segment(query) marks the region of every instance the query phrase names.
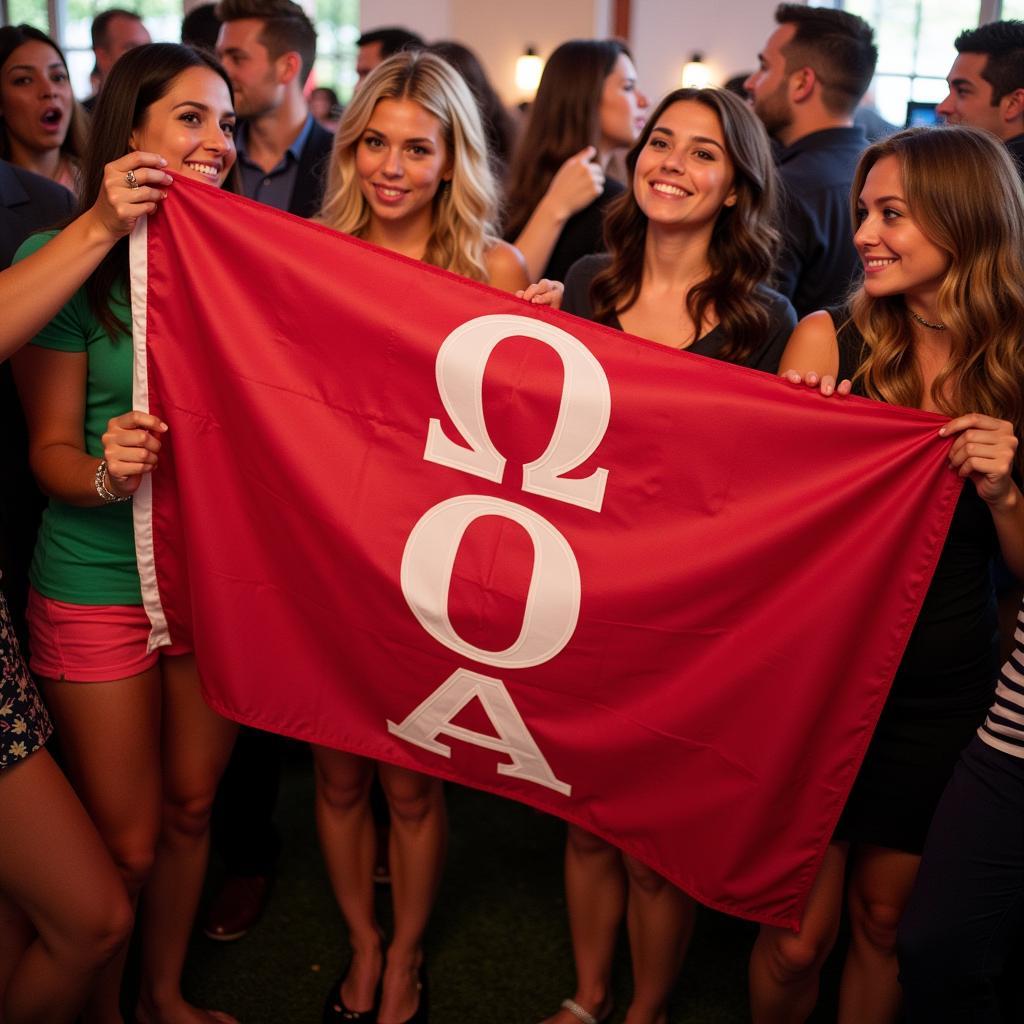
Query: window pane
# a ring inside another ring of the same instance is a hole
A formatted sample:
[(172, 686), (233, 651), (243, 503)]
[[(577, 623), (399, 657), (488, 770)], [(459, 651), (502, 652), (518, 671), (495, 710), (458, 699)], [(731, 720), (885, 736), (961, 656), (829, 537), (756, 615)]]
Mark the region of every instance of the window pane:
[(904, 76), (877, 76), (874, 82), (875, 107), (884, 119), (897, 126), (902, 126), (906, 123), (907, 103), (911, 95), (911, 78)]
[(912, 81), (911, 98), (916, 101), (938, 104), (945, 98), (949, 90), (945, 79), (917, 77)]
[(343, 104), (350, 99), (356, 80), (355, 68), (356, 52), (356, 41), (359, 35), (358, 22), (358, 0), (316, 0), (317, 59), (314, 69), (314, 85), (333, 88)]
[(1024, 20), (1024, 0), (1003, 0), (1001, 14), (1001, 18), (1005, 20), (1016, 19)]
[(49, 30), (47, 5), (45, 0), (9, 0), (8, 7), (9, 20), (11, 25), (28, 24), (48, 34)]
[[(91, 23), (96, 14), (115, 5), (112, 0), (66, 0), (65, 49), (74, 93), (81, 100), (92, 93), (88, 77), (95, 63), (91, 49)], [(182, 17), (182, 0), (117, 0), (116, 7), (139, 14), (154, 42), (180, 42), (180, 28)]]
[(979, 19), (980, 3), (965, 3), (961, 0), (925, 0), (916, 50), (917, 56), (914, 70), (916, 74), (946, 78), (956, 54), (953, 42), (963, 29), (977, 26)]

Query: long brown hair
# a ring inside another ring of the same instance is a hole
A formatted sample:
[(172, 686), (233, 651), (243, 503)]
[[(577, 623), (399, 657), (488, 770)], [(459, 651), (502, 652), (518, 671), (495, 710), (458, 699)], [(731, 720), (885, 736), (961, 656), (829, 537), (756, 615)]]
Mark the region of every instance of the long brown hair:
[(525, 126), (514, 154), (506, 182), (506, 237), (514, 239), (524, 227), (549, 186), (554, 175), (566, 160), (589, 145), (596, 146), (599, 140), (599, 108), (605, 80), (612, 72), (620, 55), (632, 56), (625, 44), (617, 40), (580, 39), (568, 41), (557, 48), (547, 61)]
[[(933, 381), (929, 396), (937, 408), (951, 417), (974, 411), (1011, 421), (1018, 437), (1024, 436), (1024, 197), (1016, 169), (1004, 145), (984, 131), (959, 126), (909, 129), (873, 144), (860, 158), (850, 195), (856, 224), (859, 198), (870, 170), (882, 158), (893, 156), (899, 163), (904, 198), (912, 218), (930, 240), (949, 255), (950, 267), (938, 290), (938, 313), (952, 343), (949, 362)], [(924, 384), (914, 353), (913, 334), (903, 294), (873, 298), (860, 287), (851, 300), (851, 318), (865, 341), (866, 357), (856, 373), (869, 396), (894, 404), (920, 408), (924, 398)]]
[(496, 92), (476, 54), (467, 47), (456, 41), (443, 40), (429, 45), (426, 49), (448, 62), (464, 79), (477, 103), (486, 139), (493, 173), (498, 181), (503, 178), (510, 159), (516, 136), (516, 123)]
[[(91, 142), (83, 167), (79, 213), (84, 213), (95, 203), (103, 186), (105, 165), (129, 152), (132, 132), (141, 126), (148, 108), (165, 95), (178, 75), (193, 67), (207, 68), (222, 77), (233, 103), (233, 90), (226, 74), (214, 57), (202, 51), (178, 44), (158, 43), (136, 47), (121, 56), (108, 74), (95, 109)], [(86, 293), (91, 311), (110, 337), (114, 338), (130, 329), (111, 309), (111, 298), (125, 298), (128, 278), (128, 238), (123, 238), (116, 243), (86, 282)], [(224, 187), (234, 191), (235, 168)]]
[[(642, 134), (625, 158), (631, 182), (638, 159), (660, 118), (669, 107), (680, 102), (697, 102), (714, 112), (721, 123), (726, 150), (734, 166), (735, 205), (722, 207), (714, 225), (708, 252), (709, 275), (690, 290), (685, 299), (687, 311), (695, 326), (695, 341), (711, 314), (715, 315), (726, 339), (720, 359), (743, 364), (761, 341), (769, 323), (768, 306), (755, 292), (770, 276), (779, 242), (775, 221), (777, 186), (770, 146), (764, 127), (742, 99), (724, 90), (683, 88), (666, 95), (648, 120)], [(609, 205), (605, 221), (605, 242), (612, 261), (594, 277), (590, 290), (595, 319), (610, 324), (637, 301), (642, 281), (648, 220), (637, 203), (632, 185)]]

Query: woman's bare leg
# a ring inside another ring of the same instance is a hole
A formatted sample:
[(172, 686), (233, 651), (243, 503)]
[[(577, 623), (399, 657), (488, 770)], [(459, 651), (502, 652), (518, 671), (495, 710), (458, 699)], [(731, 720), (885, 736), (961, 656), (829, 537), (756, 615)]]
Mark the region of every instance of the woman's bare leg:
[(370, 805), (369, 793), (376, 766), (374, 762), (358, 756), (320, 746), (313, 746), (316, 784), (316, 817), (322, 853), (335, 896), (348, 930), (353, 957), (339, 993), (345, 1006), (354, 1011), (368, 1011), (373, 1007), (383, 968), (380, 931), (375, 914), (373, 879), (376, 845), (376, 831)]
[(754, 1024), (799, 1024), (811, 1014), (817, 1001), (821, 968), (835, 942), (841, 911), (847, 850), (847, 844), (834, 843), (829, 845), (809, 897), (799, 932), (795, 933), (783, 928), (762, 926), (752, 952), (749, 969), (752, 1017)]
[(686, 955), (696, 919), (697, 903), (659, 874), (627, 855), (624, 859), (628, 878), (628, 903), (627, 918), (633, 967), (634, 995), (626, 1017), (626, 1024), (666, 1024), (668, 1000)]
[(391, 821), (389, 859), (392, 882), (395, 928), (387, 953), (378, 1020), (381, 1024), (394, 1024), (405, 1021), (415, 1013), (419, 1002), (418, 979), (423, 956), (422, 943), (442, 874), (447, 844), (447, 818), (442, 781), (413, 771), (381, 763), (378, 770), (389, 808)]
[(139, 1003), (136, 1013), (139, 1024), (208, 1024), (215, 1020), (231, 1020), (226, 1014), (202, 1010), (187, 1004), (180, 991), (181, 975), (208, 861), (210, 814), (217, 786), (229, 759), (238, 727), (209, 709), (201, 695), (198, 674), (192, 654), (161, 659), (163, 689), (161, 742), (162, 754), (162, 824), (155, 862), (144, 893), (141, 919), (143, 956)]
[[(621, 852), (607, 842), (577, 826), (569, 824), (565, 860), (565, 887), (577, 982), (573, 1000), (600, 1020), (609, 1009), (611, 1001), (610, 983), (618, 930), (626, 910), (627, 883)], [(578, 1018), (563, 1008), (546, 1020), (543, 1024), (578, 1024)]]
[(101, 839), (73, 790), (46, 750), (41, 750), (0, 775), (0, 888), (26, 914), (35, 932), (7, 979), (0, 1001), (0, 1018), (7, 1024), (69, 1024), (78, 1017), (99, 970), (125, 945), (132, 926), (132, 909), (125, 886)]
[(899, 984), (896, 945), (897, 928), (910, 896), (921, 858), (909, 853), (863, 844), (855, 850), (850, 877), (848, 903), (850, 911), (851, 941), (843, 973), (840, 991), (839, 1024), (856, 1024), (862, 1020), (884, 1024), (898, 1019), (902, 1003), (902, 992)]
[[(160, 691), (159, 672), (154, 668), (141, 674), (110, 682), (71, 682), (41, 679), (43, 692), (56, 726), (69, 777), (122, 877), (130, 899), (134, 902), (151, 869), (160, 821), (160, 778), (159, 755)], [(83, 1024), (121, 1024), (120, 993), (125, 953), (123, 949), (100, 974), (82, 1015)]]

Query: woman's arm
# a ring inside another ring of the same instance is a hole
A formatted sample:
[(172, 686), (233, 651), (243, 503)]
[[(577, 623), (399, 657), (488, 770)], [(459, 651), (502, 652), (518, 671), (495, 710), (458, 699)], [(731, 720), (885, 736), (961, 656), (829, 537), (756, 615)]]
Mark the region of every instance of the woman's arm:
[[(8, 357), (36, 334), (60, 309), (83, 283), (119, 239), (129, 233), (140, 216), (154, 211), (172, 180), (161, 168), (166, 162), (156, 154), (135, 152), (107, 165), (102, 189), (96, 203), (52, 240), (28, 257), (0, 273), (0, 361)], [(125, 177), (130, 170), (134, 174), (141, 187), (129, 188)]]
[[(20, 354), (14, 364), (16, 381), (28, 428), (30, 465), (43, 492), (68, 504), (86, 507), (106, 504), (97, 489), (95, 479), (100, 460), (86, 452), (83, 428), (85, 417), (87, 374), (87, 353), (69, 352), (30, 345)], [(129, 412), (110, 420), (103, 441), (107, 471), (102, 484), (114, 495), (127, 498), (137, 490), (143, 475), (155, 468), (161, 444), (158, 438), (168, 427), (155, 417), (141, 412)]]
[(547, 279), (542, 279), (537, 282), (529, 285), (527, 289), (515, 291), (516, 296), (534, 304), (548, 306), (559, 310), (565, 289), (564, 285), (560, 282)]
[(792, 383), (819, 388), (822, 394), (848, 394), (851, 386), (850, 380), (841, 381), (837, 387), (835, 379), (839, 371), (839, 349), (834, 325), (831, 317), (826, 311), (818, 311), (803, 318), (797, 325), (782, 354), (779, 367), (779, 375)]
[(1005, 561), (1018, 580), (1024, 580), (1024, 497), (1012, 477), (1018, 443), (1011, 423), (976, 413), (972, 413), (953, 419), (940, 430), (940, 435), (956, 437), (948, 455), (951, 463), (961, 477), (970, 478), (979, 495), (989, 507)]
[(493, 287), (501, 290), (515, 293), (526, 288), (529, 282), (523, 257), (517, 248), (504, 241), (496, 241), (486, 253), (488, 276), (488, 283)]
[(565, 225), (570, 217), (586, 207), (603, 193), (604, 185), (604, 174), (599, 164), (595, 163), (596, 150), (592, 145), (566, 160), (555, 174), (548, 188), (516, 239), (515, 244), (525, 258), (529, 280), (537, 280), (542, 275)]

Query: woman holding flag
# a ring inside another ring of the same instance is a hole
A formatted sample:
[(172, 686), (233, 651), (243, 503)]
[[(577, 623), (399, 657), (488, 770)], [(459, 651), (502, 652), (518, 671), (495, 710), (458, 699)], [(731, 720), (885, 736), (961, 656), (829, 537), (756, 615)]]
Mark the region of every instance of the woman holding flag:
[[(0, 1007), (8, 1024), (45, 1020), (57, 1024), (68, 1024), (79, 1015), (97, 974), (125, 942), (132, 926), (132, 911), (124, 885), (100, 837), (63, 773), (43, 745), (50, 736), (51, 722), (22, 659), (15, 630), (0, 591), (0, 836), (0, 950)], [(152, 167), (170, 184), (170, 177), (158, 170), (165, 162), (156, 154), (134, 153), (110, 164), (97, 202), (42, 249), (0, 274), (0, 307), (5, 311), (0, 333), (0, 362), (12, 355), (59, 311), (118, 240), (130, 232), (138, 217), (155, 209), (156, 203), (125, 185), (125, 174)]]
[(950, 417), (936, 433), (950, 440), (949, 463), (965, 482), (939, 562), (870, 745), (818, 875), (797, 934), (763, 926), (750, 965), (752, 1010), (755, 1022), (802, 1021), (814, 1010), (820, 968), (835, 940), (846, 883), (852, 935), (840, 992), (840, 1022), (896, 1021), (901, 1002), (896, 955), (897, 928), (915, 880), (928, 826), (958, 757), (986, 716), (998, 667), (998, 627), (989, 564), (998, 550), (1015, 576), (1024, 579), (1024, 496), (1021, 492), (1018, 441), (1024, 433), (1024, 197), (1007, 149), (986, 133), (964, 127), (907, 130), (874, 144), (863, 154), (851, 189), (856, 242), (865, 276), (845, 309), (816, 312), (799, 323), (780, 363), (786, 379), (829, 395), (853, 393)]
[[(391, 57), (371, 73), (348, 106), (337, 133), (321, 217), (322, 223), (390, 250), (509, 292), (524, 289), (528, 283), (523, 259), (515, 248), (499, 239), (495, 230), (497, 196), (478, 110), (469, 88), (453, 68), (434, 54), (404, 52)], [(442, 871), (446, 842), (446, 816), (441, 781), (412, 771), (318, 746), (315, 751), (317, 791), (317, 817), (324, 856), (354, 952), (347, 971), (328, 994), (323, 1021), (377, 1020), (384, 1024), (427, 1021), (427, 1000), (424, 985), (422, 941)], [(389, 857), (394, 905), (394, 932), (385, 952), (374, 909), (373, 870), (376, 839), (369, 797), (374, 772), (379, 775), (391, 816)]]
[[(777, 186), (767, 134), (744, 102), (722, 89), (679, 89), (662, 99), (626, 159), (632, 186), (610, 205), (604, 226), (609, 253), (582, 257), (568, 272), (562, 309), (671, 347), (774, 373), (796, 318), (789, 301), (766, 286), (779, 238), (772, 224)], [(626, 1019), (631, 1024), (665, 1024), (668, 998), (686, 953), (696, 914), (696, 902), (650, 868), (578, 826), (570, 824), (565, 859), (566, 891), (577, 976), (577, 990), (545, 1024), (589, 1024), (606, 1020), (612, 1012), (611, 973), (619, 925), (627, 917), (635, 991)], [(535, 288), (537, 301), (556, 301), (557, 292), (543, 282)]]
[[(135, 555), (130, 502), (144, 475), (156, 469), (166, 426), (151, 415), (129, 411), (132, 403), (132, 354), (127, 286), (127, 238), (115, 243), (80, 289), (20, 355), (14, 367), (29, 427), (31, 463), (43, 490), (50, 496), (32, 566), (29, 622), (33, 667), (57, 725), (69, 775), (109, 851), (131, 900), (147, 885), (143, 938), (143, 972), (136, 1018), (142, 1024), (207, 1024), (232, 1018), (190, 1006), (180, 992), (180, 975), (207, 859), (209, 808), (234, 739), (235, 727), (209, 710), (201, 698), (194, 660), (187, 651), (147, 652), (148, 621), (142, 607)], [(123, 56), (111, 71), (96, 109), (91, 148), (83, 170), (82, 209), (88, 210), (104, 188), (131, 192), (140, 212), (154, 212), (166, 196), (167, 170), (217, 186), (225, 184), (234, 164), (232, 91), (225, 73), (213, 59), (183, 46), (159, 44), (140, 47)], [(88, 1011), (94, 1019), (118, 1020), (123, 949), (97, 980)], [(52, 237), (44, 234), (27, 241), (20, 254), (34, 253)], [(128, 157), (134, 151), (162, 154), (160, 160)]]

